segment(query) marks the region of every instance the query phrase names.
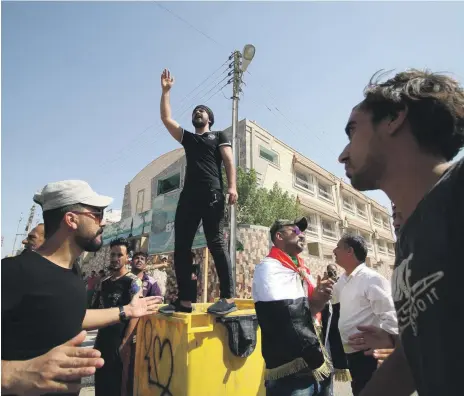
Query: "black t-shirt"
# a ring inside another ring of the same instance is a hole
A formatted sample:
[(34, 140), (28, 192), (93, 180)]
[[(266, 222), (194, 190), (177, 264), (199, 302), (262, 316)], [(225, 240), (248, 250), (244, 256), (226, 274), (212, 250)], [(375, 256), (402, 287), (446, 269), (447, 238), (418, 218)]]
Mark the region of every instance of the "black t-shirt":
[(458, 395), (462, 386), (459, 372), (462, 366), (462, 333), (464, 308), (462, 290), (464, 259), (464, 158), (452, 166), (428, 194), (422, 200), (402, 228), (396, 250), (396, 259), (392, 282), (392, 290), (398, 317), (398, 322), (403, 346), (414, 378), (418, 393), (422, 396)]
[(1, 356), (2, 360), (26, 360), (42, 355), (55, 347), (64, 343), (74, 337), (81, 331), (87, 305), (85, 286), (80, 276), (72, 269), (65, 269), (51, 262), (35, 252), (25, 251), (20, 255), (15, 257), (3, 259), (1, 263), (2, 278), (1, 282), (2, 310), (2, 347)]
[(184, 190), (191, 189), (195, 189), (203, 187), (222, 190), (223, 184), (221, 169), (222, 163), (222, 156), (219, 148), (222, 146), (231, 146), (231, 141), (225, 132), (206, 132), (202, 134), (196, 134), (183, 130), (182, 144), (185, 150), (187, 162), (186, 177), (185, 176)]
[[(142, 285), (141, 280), (129, 271), (127, 274), (114, 281), (109, 277), (102, 282), (101, 289), (98, 293), (97, 297), (100, 309), (117, 307), (126, 305), (130, 303), (134, 295), (138, 292)], [(128, 322), (120, 322), (113, 325), (100, 329), (97, 338), (96, 348), (99, 344), (103, 343), (111, 349), (118, 348), (123, 338)]]

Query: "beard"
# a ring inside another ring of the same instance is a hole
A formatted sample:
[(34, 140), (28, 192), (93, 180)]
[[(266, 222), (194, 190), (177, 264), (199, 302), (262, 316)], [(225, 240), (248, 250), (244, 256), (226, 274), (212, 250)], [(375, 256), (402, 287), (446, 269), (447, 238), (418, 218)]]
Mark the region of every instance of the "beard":
[(80, 235), (76, 235), (76, 236), (75, 240), (77, 245), (83, 250), (87, 252), (95, 252), (99, 251), (102, 246), (103, 242), (103, 238), (97, 238), (103, 233), (103, 229), (100, 229), (94, 236), (90, 237)]
[(361, 191), (365, 191), (376, 190), (380, 188), (380, 182), (383, 177), (385, 168), (384, 162), (377, 156), (372, 155), (374, 154), (369, 154), (366, 158), (364, 166), (350, 176), (350, 180), (351, 184), (356, 190)]
[(117, 262), (113, 263), (110, 262), (110, 265), (108, 266), (108, 270), (115, 272), (118, 271), (125, 266), (125, 265), (126, 264)]
[(194, 119), (193, 117), (192, 123), (195, 128), (202, 128), (206, 126), (207, 124), (207, 123), (203, 118), (199, 118), (195, 117)]
[(145, 270), (144, 266), (139, 266), (133, 265), (131, 266), (133, 274), (138, 274), (145, 271)]

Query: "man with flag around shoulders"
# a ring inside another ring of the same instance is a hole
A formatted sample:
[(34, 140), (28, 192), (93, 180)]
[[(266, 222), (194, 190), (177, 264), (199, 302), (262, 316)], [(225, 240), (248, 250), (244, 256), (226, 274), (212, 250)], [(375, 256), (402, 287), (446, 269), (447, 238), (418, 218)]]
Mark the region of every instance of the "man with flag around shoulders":
[(277, 220), (270, 229), (271, 239), (274, 245), (269, 254), (256, 266), (253, 283), (253, 298), (262, 336), (262, 354), (266, 364), (265, 381), (267, 396), (294, 396), (298, 395), (313, 396), (326, 396), (330, 394), (333, 366), (329, 353), (326, 348), (325, 338), (321, 324), (321, 311), (325, 309), (331, 298), (334, 280), (318, 277), (315, 283), (299, 254), (304, 250), (305, 242), (304, 232), (308, 225), (307, 219), (303, 217), (294, 221)]

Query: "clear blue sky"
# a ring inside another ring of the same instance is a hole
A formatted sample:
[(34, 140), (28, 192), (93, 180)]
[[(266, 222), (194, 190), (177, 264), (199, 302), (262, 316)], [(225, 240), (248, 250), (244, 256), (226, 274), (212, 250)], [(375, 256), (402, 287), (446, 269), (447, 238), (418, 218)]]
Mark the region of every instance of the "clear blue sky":
[[(172, 94), (174, 110), (182, 98), (223, 63), (234, 49), (242, 49), (244, 44), (253, 43), (258, 50), (246, 77), (245, 96), (240, 104), (240, 117), (255, 120), (277, 137), (337, 175), (343, 177), (343, 169), (335, 159), (346, 143), (343, 129), (351, 108), (362, 98), (362, 90), (372, 73), (380, 69), (430, 68), (435, 71), (451, 71), (463, 82), (464, 68), (462, 53), (464, 46), (464, 3), (323, 3), (171, 2), (162, 4), (210, 37), (209, 39), (155, 3), (82, 2), (14, 3), (2, 2), (2, 234), (5, 238), (2, 256), (11, 251), (20, 211), (27, 218), (33, 194), (48, 182), (74, 178), (87, 180), (97, 191), (115, 197), (114, 208), (121, 208), (124, 187), (144, 166), (161, 154), (179, 146), (159, 125), (160, 72), (168, 66), (175, 75), (177, 83)], [(227, 128), (231, 124), (230, 102), (220, 93), (207, 102), (215, 112), (217, 129)], [(370, 194), (384, 205), (390, 204), (384, 194), (378, 192)], [(179, 121), (190, 127), (188, 111)], [(191, 109), (198, 101), (187, 101), (183, 104)], [(212, 86), (221, 79), (218, 72), (211, 81)], [(223, 90), (230, 97), (230, 85)]]

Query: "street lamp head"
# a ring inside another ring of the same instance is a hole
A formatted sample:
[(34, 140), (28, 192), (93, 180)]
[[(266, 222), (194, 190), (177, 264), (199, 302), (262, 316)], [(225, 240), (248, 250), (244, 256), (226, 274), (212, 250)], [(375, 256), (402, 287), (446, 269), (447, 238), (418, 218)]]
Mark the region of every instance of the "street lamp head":
[(255, 47), (250, 44), (246, 44), (243, 50), (243, 62), (241, 68), (244, 73), (254, 57), (255, 53)]

